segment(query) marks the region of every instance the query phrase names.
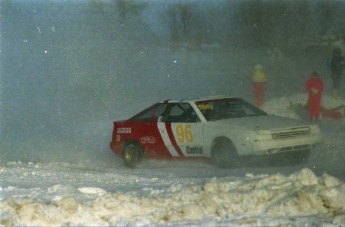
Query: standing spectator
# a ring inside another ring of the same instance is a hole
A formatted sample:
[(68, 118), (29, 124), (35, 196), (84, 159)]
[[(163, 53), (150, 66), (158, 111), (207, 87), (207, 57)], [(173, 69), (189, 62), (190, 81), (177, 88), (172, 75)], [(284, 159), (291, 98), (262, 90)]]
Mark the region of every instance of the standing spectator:
[(254, 67), (254, 71), (251, 80), (252, 78), (253, 85), (252, 90), (254, 98), (255, 105), (258, 107), (260, 107), (264, 102), (265, 84), (267, 80), (267, 78), (265, 74), (262, 70), (263, 66), (259, 64)]
[(335, 48), (333, 51), (332, 58), (331, 56), (330, 62), (330, 66), (331, 74), (333, 85), (333, 97), (337, 99), (340, 98), (339, 91), (339, 84), (340, 86), (342, 72), (345, 66), (345, 63), (343, 57), (342, 57), (340, 48)]
[(319, 76), (317, 72), (313, 72), (310, 77), (307, 81), (305, 85), (305, 87), (308, 92), (308, 96), (307, 107), (309, 111), (310, 118), (314, 121), (319, 119), (319, 117), (321, 110), (321, 100), (323, 89), (323, 83)]

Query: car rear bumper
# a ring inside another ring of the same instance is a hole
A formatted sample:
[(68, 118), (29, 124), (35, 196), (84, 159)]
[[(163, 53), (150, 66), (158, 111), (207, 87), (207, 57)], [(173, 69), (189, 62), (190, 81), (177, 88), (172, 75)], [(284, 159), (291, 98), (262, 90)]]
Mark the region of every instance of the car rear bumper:
[(110, 145), (110, 150), (111, 148), (112, 152), (118, 155), (122, 155), (121, 150), (121, 148), (113, 143), (114, 142), (110, 142), (109, 147)]

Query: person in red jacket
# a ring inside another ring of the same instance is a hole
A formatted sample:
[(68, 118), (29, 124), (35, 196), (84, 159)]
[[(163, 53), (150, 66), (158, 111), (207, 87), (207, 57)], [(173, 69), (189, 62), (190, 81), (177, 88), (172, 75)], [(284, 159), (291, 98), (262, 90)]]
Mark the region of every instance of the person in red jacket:
[(305, 84), (305, 87), (308, 92), (308, 96), (307, 107), (309, 111), (310, 118), (314, 121), (319, 119), (320, 114), (321, 110), (321, 100), (323, 89), (323, 83), (319, 76), (317, 72), (313, 72), (310, 77)]

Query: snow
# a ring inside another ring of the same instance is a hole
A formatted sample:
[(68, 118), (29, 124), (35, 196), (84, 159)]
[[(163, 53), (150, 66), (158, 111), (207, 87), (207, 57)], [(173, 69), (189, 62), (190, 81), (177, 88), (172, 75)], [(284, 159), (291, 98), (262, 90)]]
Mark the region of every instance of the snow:
[(46, 188), (29, 188), (25, 189), (8, 186), (1, 188), (2, 194), (8, 194), (0, 203), (2, 213), (0, 222), (4, 225), (138, 225), (162, 225), (203, 224), (214, 225), (223, 224), (271, 226), (281, 224), (330, 224), (339, 225), (345, 223), (345, 185), (343, 181), (327, 174), (318, 177), (307, 167), (288, 176), (279, 173), (271, 175), (265, 174), (247, 174), (243, 177), (238, 178), (220, 177), (205, 179), (204, 183), (185, 186), (176, 183), (162, 189), (146, 188), (144, 193), (139, 191), (133, 192), (107, 191), (99, 187), (74, 187), (70, 185), (59, 184)]
[[(321, 128), (326, 130), (326, 137), (333, 137), (332, 146), (326, 143), (315, 151), (306, 165), (271, 167), (270, 168), (245, 166), (235, 169), (220, 169), (208, 163), (191, 161), (181, 162), (147, 161), (137, 169), (127, 169), (120, 161), (116, 160), (113, 167), (90, 168), (86, 166), (69, 163), (34, 163), (10, 162), (0, 165), (0, 224), (6, 226), (15, 225), (26, 226), (38, 225), (45, 226), (49, 225), (112, 226), (148, 226), (155, 225), (174, 226), (189, 225), (226, 226), (230, 225), (243, 226), (320, 226), (336, 226), (345, 225), (345, 192), (344, 173), (339, 171), (336, 177), (322, 170), (333, 170), (322, 161), (329, 157), (329, 165), (337, 167), (342, 166), (344, 141), (342, 136), (334, 138), (334, 125), (344, 125), (343, 119), (336, 122), (320, 122)], [(271, 114), (298, 118), (291, 108), (291, 104), (304, 104), (306, 99), (305, 93), (291, 96), (273, 99), (266, 102), (264, 109)], [(325, 96), (323, 100), (331, 108), (345, 102)]]
[[(271, 114), (293, 118), (297, 119), (301, 118), (299, 116), (293, 108), (294, 105), (305, 105), (307, 102), (307, 94), (305, 93), (300, 93), (302, 94), (298, 94), (287, 97), (283, 97), (272, 99), (265, 103), (262, 109)], [(345, 105), (345, 101), (342, 99), (336, 99), (331, 96), (325, 95), (323, 95), (322, 98), (321, 102), (321, 106), (328, 109), (334, 108), (339, 106), (343, 106)]]

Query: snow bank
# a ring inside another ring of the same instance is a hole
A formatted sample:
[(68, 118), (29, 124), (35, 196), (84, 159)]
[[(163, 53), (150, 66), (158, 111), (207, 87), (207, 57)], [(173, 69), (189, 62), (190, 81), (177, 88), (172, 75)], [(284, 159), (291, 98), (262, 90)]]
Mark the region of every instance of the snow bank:
[[(116, 192), (108, 192), (101, 188), (93, 187), (74, 188), (66, 185), (56, 185), (35, 196), (26, 196), (22, 197), (10, 196), (0, 202), (1, 218), (1, 225), (89, 225), (158, 225), (203, 224), (216, 225), (220, 224), (251, 225), (262, 226), (282, 224), (324, 224), (345, 225), (345, 183), (338, 179), (326, 174), (318, 178), (310, 169), (304, 169), (288, 176), (279, 173), (272, 175), (260, 175), (248, 174), (244, 177), (236, 179), (224, 178), (214, 178), (206, 180), (203, 184), (193, 185), (186, 187), (176, 184), (159, 191), (150, 188), (148, 194)], [(18, 190), (13, 187), (7, 187), (0, 190)]]
[[(264, 110), (268, 113), (280, 116), (291, 117), (291, 118), (300, 119), (300, 117), (296, 111), (294, 107), (297, 105), (306, 105), (307, 101), (307, 95), (306, 93), (302, 93), (300, 94), (292, 95), (292, 96), (276, 98), (266, 101), (262, 108)], [(343, 99), (336, 99), (330, 96), (324, 95), (322, 97), (321, 104), (323, 107), (329, 109), (341, 106), (345, 106), (345, 100)]]

